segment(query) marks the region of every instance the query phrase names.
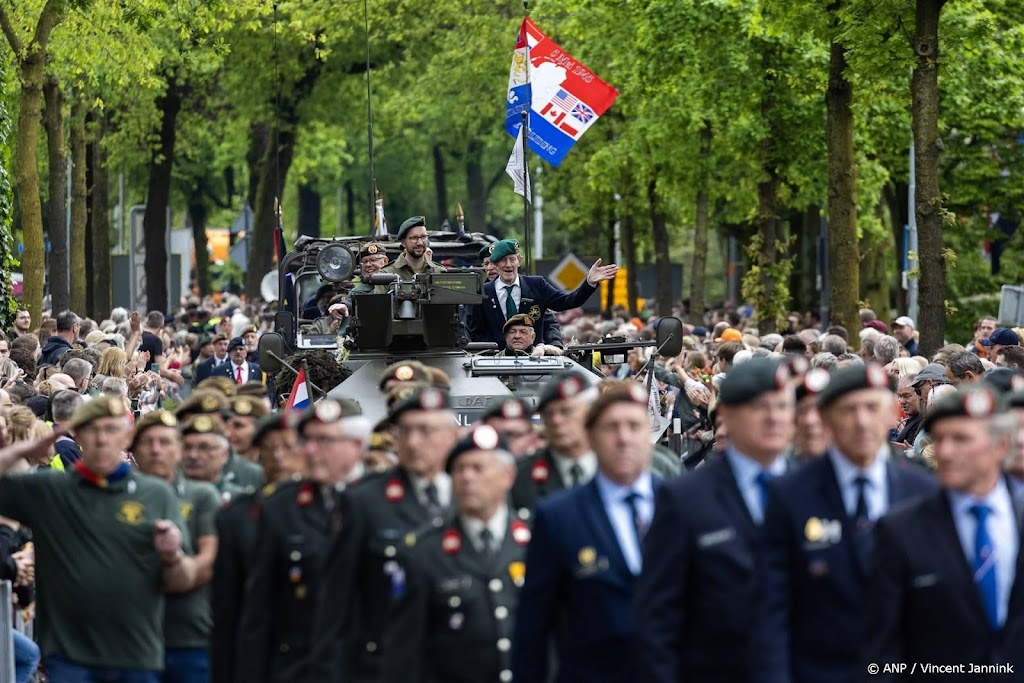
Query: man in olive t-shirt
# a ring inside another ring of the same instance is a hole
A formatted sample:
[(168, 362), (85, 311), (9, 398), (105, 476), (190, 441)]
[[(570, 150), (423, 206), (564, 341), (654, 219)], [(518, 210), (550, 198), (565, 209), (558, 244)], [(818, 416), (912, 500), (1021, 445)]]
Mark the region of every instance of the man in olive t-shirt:
[[(180, 512), (189, 533), (184, 546), (185, 552), (195, 560), (196, 578), (194, 587), (188, 592), (168, 596), (164, 620), (165, 656), (165, 680), (177, 683), (207, 683), (210, 678), (210, 641), (212, 618), (209, 594), (209, 583), (217, 550), (217, 540), (214, 519), (220, 504), (220, 495), (211, 484), (186, 479), (179, 471), (182, 441), (177, 420), (171, 412), (159, 410), (147, 414), (136, 423), (132, 452), (140, 471), (163, 480), (171, 485), (178, 499)], [(210, 417), (196, 416), (184, 428), (194, 428), (195, 423), (214, 425)]]
[(157, 682), (164, 664), (163, 639), (164, 593), (187, 591), (194, 582), (195, 564), (181, 552), (181, 517), (173, 491), (167, 483), (133, 471), (120, 456), (130, 437), (130, 427), (120, 400), (100, 396), (81, 407), (70, 421), (84, 456), (68, 474), (54, 471), (7, 475), (8, 470), (20, 459), (51, 447), (58, 434), (38, 442), (22, 442), (0, 450), (0, 514), (17, 520), (33, 529), (36, 552), (36, 581), (38, 588), (37, 634), (50, 680), (87, 680)]

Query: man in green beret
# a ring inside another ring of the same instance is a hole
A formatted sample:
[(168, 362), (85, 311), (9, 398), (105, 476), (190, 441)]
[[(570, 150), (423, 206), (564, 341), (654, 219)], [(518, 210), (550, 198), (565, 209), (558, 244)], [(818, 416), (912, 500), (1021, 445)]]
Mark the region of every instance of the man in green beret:
[(164, 616), (165, 642), (165, 678), (177, 681), (200, 681), (209, 679), (210, 661), (209, 647), (212, 622), (208, 588), (217, 551), (217, 538), (214, 520), (220, 505), (220, 494), (211, 484), (186, 479), (179, 470), (182, 442), (176, 417), (168, 411), (156, 410), (142, 417), (136, 424), (131, 450), (140, 471), (165, 481), (171, 485), (178, 499), (180, 511), (189, 533), (183, 545), (184, 552), (194, 559), (196, 570), (195, 583), (190, 591), (168, 597)]
[(473, 307), (469, 320), (469, 332), (474, 342), (495, 342), (501, 350), (506, 346), (503, 330), (504, 323), (516, 314), (525, 313), (533, 319), (537, 339), (547, 345), (562, 347), (561, 332), (547, 326), (545, 314), (549, 311), (564, 311), (582, 306), (596, 290), (599, 282), (612, 279), (619, 268), (615, 264), (604, 266), (599, 258), (591, 267), (584, 282), (573, 292), (565, 292), (556, 288), (543, 276), (520, 275), (520, 251), (518, 241), (508, 239), (491, 245), (489, 259), (498, 268), (498, 278), (483, 286), (484, 302)]
[(99, 396), (78, 409), (68, 426), (74, 430), (83, 456), (68, 473), (53, 471), (6, 475), (15, 463), (51, 448), (57, 434), (39, 442), (25, 441), (0, 451), (0, 513), (32, 528), (36, 554), (36, 581), (40, 595), (36, 633), (50, 681), (123, 680), (156, 683), (164, 666), (164, 592), (187, 592), (195, 585), (195, 561), (182, 552), (183, 523), (175, 493), (167, 482), (134, 471), (122, 456), (132, 434), (121, 400)]
[(479, 254), (482, 264), (482, 266), (486, 273), (485, 282), (489, 282), (495, 279), (498, 274), (497, 268), (490, 259), (490, 243), (481, 248)]
[[(437, 273), (447, 271), (444, 267), (428, 259), (426, 253), (429, 243), (424, 217), (418, 216), (407, 219), (401, 226), (397, 234), (399, 240), (404, 250), (394, 262), (380, 269), (380, 273), (396, 273), (404, 280), (412, 279), (417, 273)], [(386, 293), (388, 288), (384, 286), (376, 286), (375, 293)]]

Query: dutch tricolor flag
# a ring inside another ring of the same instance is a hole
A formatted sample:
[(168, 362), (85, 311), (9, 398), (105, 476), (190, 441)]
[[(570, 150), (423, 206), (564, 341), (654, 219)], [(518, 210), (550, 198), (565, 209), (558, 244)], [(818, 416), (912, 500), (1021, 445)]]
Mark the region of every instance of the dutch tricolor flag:
[(287, 408), (294, 410), (303, 410), (309, 407), (310, 403), (309, 392), (306, 378), (305, 367), (300, 367), (290, 394)]

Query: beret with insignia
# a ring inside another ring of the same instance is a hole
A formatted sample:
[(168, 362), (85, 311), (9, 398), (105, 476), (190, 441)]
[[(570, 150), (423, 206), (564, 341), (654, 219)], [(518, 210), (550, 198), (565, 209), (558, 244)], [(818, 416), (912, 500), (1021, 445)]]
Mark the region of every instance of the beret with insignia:
[(585, 392), (588, 388), (588, 383), (580, 373), (568, 373), (547, 384), (539, 396), (536, 407), (536, 412), (540, 414), (548, 403), (555, 401), (576, 398)]
[(177, 428), (178, 421), (174, 414), (166, 410), (159, 409), (150, 412), (138, 419), (135, 423), (133, 439), (131, 444), (132, 448), (145, 431), (153, 427), (159, 426), (164, 427)]
[(363, 245), (358, 254), (358, 259), (362, 260), (364, 258), (372, 256), (386, 256), (385, 247), (378, 243), (372, 242)]
[(647, 409), (649, 401), (649, 395), (645, 385), (635, 381), (614, 381), (605, 383), (605, 388), (591, 404), (587, 411), (584, 421), (584, 425), (588, 430), (592, 427), (608, 408), (615, 404), (624, 403), (633, 404)]
[(357, 401), (348, 398), (337, 400), (326, 398), (319, 401), (308, 409), (301, 413), (295, 423), (295, 427), (300, 433), (307, 424), (314, 420), (326, 424), (334, 423), (343, 418), (358, 416), (362, 415), (361, 405)]
[(490, 248), (490, 253), (489, 257), (492, 263), (496, 263), (507, 256), (520, 253), (520, 248), (518, 240), (506, 239), (493, 244)]
[(893, 393), (894, 389), (892, 379), (880, 364), (873, 362), (861, 365), (853, 365), (837, 369), (832, 373), (830, 381), (823, 391), (819, 394), (818, 403), (819, 408), (825, 408), (837, 400), (850, 393), (863, 390), (883, 389)]
[(240, 335), (243, 337), (248, 334), (254, 333), (258, 333), (257, 327), (254, 325), (248, 325), (241, 330)]
[(242, 337), (234, 337), (229, 341), (228, 350), (229, 352), (236, 348), (241, 347), (245, 348), (245, 343)]
[(180, 421), (192, 415), (203, 414), (214, 414), (219, 413), (226, 408), (227, 402), (226, 398), (218, 392), (209, 389), (195, 391), (190, 398), (177, 407), (175, 412)]
[(507, 334), (512, 327), (517, 326), (523, 326), (532, 328), (534, 324), (534, 320), (530, 315), (520, 313), (522, 314), (514, 315), (507, 319), (503, 326), (503, 333)]
[(491, 249), (492, 245), (488, 244), (481, 248), (479, 252), (479, 257), (482, 262), (488, 261), (490, 257)]
[(398, 240), (404, 239), (406, 235), (412, 228), (421, 226), (425, 227), (425, 216), (414, 216), (407, 219), (400, 225), (397, 235)]
[(927, 433), (936, 424), (944, 419), (956, 417), (965, 417), (982, 419), (993, 416), (1003, 411), (1005, 405), (996, 390), (984, 384), (976, 384), (962, 388), (954, 393), (947, 394), (941, 398), (929, 409), (922, 422), (922, 427)]
[(212, 391), (216, 392), (224, 396), (231, 396), (236, 394), (236, 385), (233, 379), (226, 376), (213, 376), (203, 380), (195, 387), (197, 390)]
[(719, 403), (723, 405), (743, 405), (754, 401), (766, 393), (772, 393), (785, 389), (790, 376), (788, 369), (784, 365), (768, 359), (755, 358), (734, 366), (723, 380), (719, 389)]
[(413, 381), (418, 382), (431, 383), (432, 379), (430, 374), (426, 367), (418, 361), (412, 360), (405, 360), (388, 366), (382, 373), (379, 383), (380, 390), (383, 391), (387, 382), (394, 380), (405, 382)]
[(390, 411), (393, 406), (398, 403), (413, 396), (419, 390), (432, 386), (432, 384), (425, 382), (412, 382), (396, 386), (387, 393), (385, 399), (386, 408)]
[(222, 422), (211, 415), (204, 414), (200, 414), (191, 417), (181, 424), (180, 428), (183, 435), (200, 434), (213, 434), (223, 436), (224, 432)]
[(125, 405), (120, 398), (102, 395), (86, 402), (77, 409), (67, 426), (71, 429), (81, 428), (100, 418), (113, 417), (124, 417), (126, 413)]
[(389, 419), (394, 423), (402, 413), (410, 411), (448, 410), (451, 406), (449, 394), (444, 390), (429, 386), (415, 390), (411, 395), (395, 402), (391, 409)]
[(270, 435), (271, 433), (293, 429), (293, 423), (292, 416), (285, 412), (277, 412), (266, 414), (257, 421), (251, 443), (255, 446), (259, 446), (263, 439)]
[(796, 398), (798, 402), (809, 396), (815, 397), (825, 389), (831, 378), (830, 373), (824, 368), (811, 368), (804, 376), (796, 388)]
[(237, 416), (259, 418), (265, 416), (268, 412), (268, 408), (262, 400), (249, 396), (234, 396), (230, 401), (228, 407), (228, 412)]
[(481, 416), (480, 420), (485, 421), (491, 418), (516, 419), (530, 420), (532, 410), (524, 400), (519, 398), (508, 398), (494, 402)]
[(447, 456), (445, 466), (446, 472), (450, 473), (453, 466), (458, 457), (468, 452), (476, 450), (490, 451), (495, 450), (508, 451), (508, 445), (504, 437), (500, 435), (491, 427), (487, 425), (477, 425), (468, 433), (459, 439)]

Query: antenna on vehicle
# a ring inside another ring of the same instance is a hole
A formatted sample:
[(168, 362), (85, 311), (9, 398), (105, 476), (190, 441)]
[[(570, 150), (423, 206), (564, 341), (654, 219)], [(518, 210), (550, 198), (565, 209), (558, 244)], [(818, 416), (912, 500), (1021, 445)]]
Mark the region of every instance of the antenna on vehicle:
[(376, 185), (373, 136), (371, 75), (370, 44), (368, 0), (364, 0), (364, 24), (366, 59), (367, 114), (368, 132), (369, 186), (369, 204), (371, 232), (371, 238), (374, 234), (374, 227), (376, 215)]

